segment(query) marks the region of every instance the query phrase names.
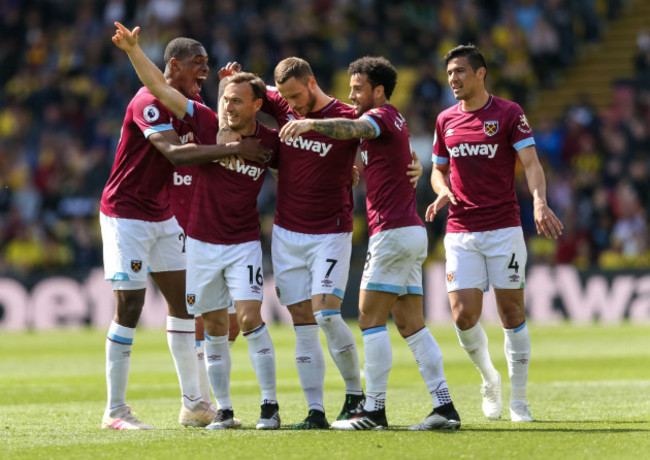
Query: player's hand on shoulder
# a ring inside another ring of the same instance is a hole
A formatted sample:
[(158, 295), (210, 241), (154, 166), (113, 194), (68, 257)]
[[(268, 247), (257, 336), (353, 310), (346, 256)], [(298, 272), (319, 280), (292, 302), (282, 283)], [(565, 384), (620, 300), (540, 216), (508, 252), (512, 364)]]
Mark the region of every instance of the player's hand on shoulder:
[(137, 45), (140, 28), (141, 27), (137, 26), (131, 31), (124, 26), (120, 23), (116, 21), (114, 24), (117, 28), (115, 34), (112, 38), (113, 43), (119, 48), (125, 51), (128, 51), (132, 49)]
[(423, 175), (423, 168), (415, 151), (411, 152), (413, 160), (408, 166), (407, 176), (410, 176), (410, 182), (416, 189), (419, 178)]
[(282, 142), (293, 142), (301, 134), (312, 129), (313, 125), (313, 120), (307, 119), (302, 120), (294, 120), (289, 122), (282, 127), (279, 133), (279, 136)]
[(548, 206), (546, 201), (541, 199), (536, 199), (534, 202), (534, 214), (535, 222), (538, 234), (543, 235), (547, 238), (552, 238), (557, 239), (562, 233), (563, 225), (559, 219), (555, 214)]
[(456, 198), (448, 187), (442, 189), (434, 202), (428, 206), (425, 216), (425, 220), (428, 222), (434, 221), (433, 220), (438, 211), (440, 211), (447, 203), (451, 202), (453, 205), (457, 205), (458, 203)]

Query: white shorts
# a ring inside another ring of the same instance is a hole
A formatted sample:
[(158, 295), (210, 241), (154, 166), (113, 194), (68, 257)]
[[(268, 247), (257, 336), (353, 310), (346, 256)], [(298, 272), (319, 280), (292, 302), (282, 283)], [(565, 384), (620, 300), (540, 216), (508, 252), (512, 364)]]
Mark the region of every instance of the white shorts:
[(490, 283), (494, 288), (503, 289), (523, 289), (525, 284), (525, 271), (527, 255), (523, 232), (521, 227), (511, 227), (486, 232), (448, 233), (445, 237), (447, 288), (448, 292), (464, 289), (476, 288), (487, 292)]
[(105, 279), (112, 280), (113, 290), (134, 290), (146, 288), (147, 272), (159, 272), (184, 270), (186, 266), (186, 259), (183, 251), (184, 241), (183, 231), (174, 217), (163, 222), (151, 222), (133, 219), (109, 217), (100, 212), (100, 224), (102, 236)]
[(280, 303), (284, 305), (292, 305), (312, 298), (313, 295), (324, 294), (332, 294), (343, 299), (348, 279), (351, 253), (351, 245), (352, 233), (314, 234), (308, 234), (293, 232), (274, 225), (272, 237), (272, 257), (276, 290)]
[(409, 294), (423, 295), (422, 280), (422, 265), (427, 255), (427, 236), (425, 227), (411, 226), (382, 231), (370, 237), (367, 255), (361, 282), (360, 289), (393, 293), (400, 295)]
[(187, 309), (190, 314), (196, 315), (216, 310), (228, 308), (231, 301), (253, 300), (262, 301), (263, 293), (262, 252), (260, 241), (254, 241), (238, 244), (224, 245), (207, 243), (188, 237), (186, 243), (187, 255), (186, 300)]

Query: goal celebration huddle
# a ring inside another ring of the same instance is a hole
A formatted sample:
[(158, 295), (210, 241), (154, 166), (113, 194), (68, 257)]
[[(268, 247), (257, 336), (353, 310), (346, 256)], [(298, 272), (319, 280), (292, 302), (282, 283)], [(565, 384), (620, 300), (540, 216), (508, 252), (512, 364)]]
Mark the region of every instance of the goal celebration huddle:
[[(101, 200), (100, 217), (106, 279), (111, 281), (116, 310), (106, 338), (107, 405), (101, 423), (102, 428), (121, 430), (154, 429), (140, 413), (137, 419), (126, 400), (130, 362), (149, 273), (168, 304), (167, 337), (181, 390), (180, 425), (222, 430), (241, 426), (231, 399), (231, 345), (241, 331), (261, 394), (257, 430), (290, 429), (384, 430), (389, 428), (388, 378), (392, 365), (392, 348), (387, 326), (390, 316), (407, 345), (431, 399), (425, 404), (431, 410), (415, 415), (409, 430), (453, 430), (462, 427), (444, 371), (442, 353), (424, 319), (422, 271), (428, 248), (425, 224), (417, 212), (415, 188), (423, 169), (411, 148), (407, 120), (390, 102), (399, 75), (385, 57), (362, 57), (349, 64), (350, 88), (349, 103), (332, 98), (320, 88), (307, 60), (291, 56), (277, 63), (270, 83), (232, 62), (219, 70), (219, 100), (206, 104), (199, 95), (204, 80), (210, 77), (207, 51), (197, 40), (181, 37), (169, 41), (164, 54), (165, 69), (162, 73), (138, 45), (139, 27), (130, 30), (116, 22), (115, 45), (126, 52), (143, 85), (128, 105), (113, 166)], [(510, 418), (513, 422), (533, 422), (526, 397), (531, 347), (524, 307), (526, 253), (515, 189), (515, 166), (519, 158), (534, 202), (534, 218), (539, 235), (557, 239), (563, 226), (547, 204), (544, 172), (537, 156), (532, 129), (522, 109), (515, 103), (494, 96), (486, 90), (487, 63), (474, 45), (459, 45), (444, 57), (449, 85), (458, 103), (438, 114), (432, 151), (433, 168), (430, 182), (437, 197), (422, 217), (430, 222), (444, 206), (449, 208), (445, 240), (446, 280), (452, 316), (460, 344), (481, 375), (482, 411), (488, 419)], [(282, 394), (277, 392), (274, 344), (261, 312), (264, 279), (257, 198), (268, 172), (277, 182), (276, 210), (272, 233), (271, 254), (277, 297), (290, 313), (295, 333), (295, 364), (306, 404), (304, 420), (281, 420)], [(359, 293), (359, 320), (364, 352), (361, 362), (353, 333), (340, 315), (352, 256), (353, 192), (360, 175), (354, 164), (358, 153), (364, 165), (369, 242)], [(511, 391), (506, 415), (501, 393), (502, 377), (493, 366), (481, 322), (483, 292), (492, 285), (501, 322)], [(323, 401), (326, 372), (339, 373), (345, 385), (339, 413), (326, 413)], [(337, 369), (326, 369), (320, 331)], [(265, 112), (276, 124), (272, 128), (258, 121), (257, 112)]]

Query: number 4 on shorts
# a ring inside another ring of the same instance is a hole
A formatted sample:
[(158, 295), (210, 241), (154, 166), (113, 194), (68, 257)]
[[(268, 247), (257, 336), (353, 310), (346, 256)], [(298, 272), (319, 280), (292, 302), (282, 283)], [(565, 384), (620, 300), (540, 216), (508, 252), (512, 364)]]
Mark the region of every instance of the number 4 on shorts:
[(508, 266), (509, 269), (514, 269), (516, 274), (517, 272), (518, 274), (519, 265), (518, 263), (515, 259), (515, 252), (514, 254), (513, 252), (512, 257)]

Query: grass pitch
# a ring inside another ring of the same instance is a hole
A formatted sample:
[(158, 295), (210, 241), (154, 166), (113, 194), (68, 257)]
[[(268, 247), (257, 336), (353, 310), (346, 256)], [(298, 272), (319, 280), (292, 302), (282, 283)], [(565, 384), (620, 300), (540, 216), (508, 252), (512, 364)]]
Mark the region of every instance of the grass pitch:
[[(452, 325), (431, 328), (443, 351), (447, 381), (464, 426), (458, 432), (408, 432), (407, 427), (422, 420), (431, 411), (431, 402), (406, 343), (390, 325), (394, 363), (389, 382), (387, 413), (391, 429), (384, 432), (289, 431), (259, 432), (253, 428), (259, 414), (259, 394), (243, 337), (233, 346), (232, 397), (235, 413), (244, 423), (243, 429), (218, 432), (182, 427), (176, 423), (181, 399), (164, 331), (139, 329), (135, 338), (127, 400), (138, 417), (158, 428), (150, 432), (120, 432), (99, 429), (105, 403), (104, 348), (105, 330), (71, 330), (42, 333), (0, 333), (0, 458), (195, 458), (211, 456), (226, 459), (251, 458), (480, 458), (547, 458), (588, 459), (649, 458), (650, 446), (650, 325), (591, 326), (581, 327), (566, 325), (545, 326), (529, 324), (533, 347), (529, 380), (529, 401), (536, 423), (511, 424), (507, 407), (509, 384), (503, 352), (503, 335), (499, 327), (487, 327), (493, 361), (504, 378), (504, 415), (501, 421), (487, 421), (481, 413), (480, 376), (458, 344)], [(279, 401), (284, 428), (303, 419), (307, 412), (293, 360), (294, 333), (290, 327), (276, 326), (269, 329), (276, 348)], [(330, 422), (337, 416), (343, 401), (344, 385), (328, 355), (324, 402)], [(352, 324), (363, 361), (362, 342), (356, 324)]]

